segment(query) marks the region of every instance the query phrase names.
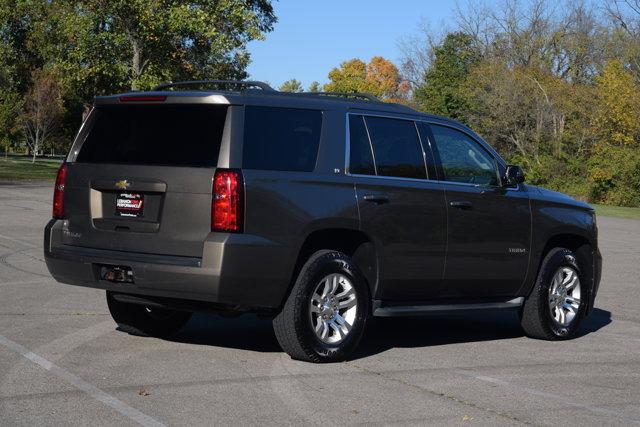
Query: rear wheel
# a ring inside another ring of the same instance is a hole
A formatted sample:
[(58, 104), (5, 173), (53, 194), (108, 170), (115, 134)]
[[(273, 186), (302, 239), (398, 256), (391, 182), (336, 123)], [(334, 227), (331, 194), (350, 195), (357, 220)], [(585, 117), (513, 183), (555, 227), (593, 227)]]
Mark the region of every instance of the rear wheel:
[(276, 317), (273, 323), (276, 336), (283, 350), (294, 359), (315, 362), (335, 362), (345, 359), (357, 346), (362, 336), (369, 311), (368, 289), (364, 279), (349, 257), (341, 252), (324, 250), (317, 252), (311, 256), (302, 268), (294, 286), (282, 310)]
[(122, 302), (115, 299), (112, 292), (107, 291), (107, 302), (109, 310), (113, 319), (118, 325), (119, 329), (130, 334), (140, 336), (150, 336), (168, 338), (174, 335), (188, 322), (193, 313), (159, 308), (147, 307), (143, 305), (133, 304)]
[(555, 248), (548, 253), (541, 266), (535, 286), (526, 301), (522, 309), (521, 324), (526, 334), (531, 337), (540, 339), (553, 340), (570, 339), (576, 335), (585, 313), (588, 289), (583, 272), (573, 251), (562, 248)]

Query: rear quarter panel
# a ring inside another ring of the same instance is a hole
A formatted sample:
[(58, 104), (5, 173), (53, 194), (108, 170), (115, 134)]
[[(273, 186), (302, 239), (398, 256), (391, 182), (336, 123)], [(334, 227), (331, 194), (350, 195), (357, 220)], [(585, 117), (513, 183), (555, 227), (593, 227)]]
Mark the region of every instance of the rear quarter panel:
[(272, 243), (269, 259), (251, 259), (252, 265), (247, 266), (269, 281), (268, 286), (272, 289), (274, 301), (282, 301), (286, 295), (301, 246), (309, 234), (317, 230), (333, 228), (358, 229), (358, 216), (354, 186), (342, 176), (338, 175), (272, 171), (244, 170), (246, 197), (245, 234), (259, 236)]
[[(251, 264), (245, 267), (255, 272), (256, 280), (261, 280), (268, 289), (270, 307), (280, 305), (289, 290), (298, 256), (304, 242), (311, 233), (318, 230), (336, 228), (359, 230), (359, 218), (354, 185), (351, 179), (343, 173), (345, 158), (345, 133), (344, 120), (346, 109), (323, 109), (323, 124), (315, 169), (311, 172), (296, 172), (243, 169), (245, 188), (245, 215), (244, 234), (255, 236), (269, 246), (269, 250), (263, 253), (265, 257), (237, 258), (250, 260)], [(234, 142), (229, 151), (229, 167), (241, 168), (243, 116), (239, 113), (233, 122), (234, 130)]]

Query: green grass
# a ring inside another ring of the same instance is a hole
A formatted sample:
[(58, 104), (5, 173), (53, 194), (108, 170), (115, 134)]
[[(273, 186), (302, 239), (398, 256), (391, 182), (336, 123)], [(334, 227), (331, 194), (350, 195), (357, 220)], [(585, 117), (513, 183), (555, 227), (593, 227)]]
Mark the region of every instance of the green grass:
[[(0, 181), (54, 180), (58, 169), (61, 163), (61, 160), (50, 160), (38, 159), (35, 163), (31, 163), (31, 159), (26, 157), (15, 157), (11, 156), (7, 159), (0, 157)], [(640, 220), (640, 208), (623, 207), (594, 204), (597, 214), (601, 216), (609, 216), (634, 219)]]
[(57, 171), (61, 164), (61, 160), (42, 160), (38, 159), (35, 163), (32, 163), (30, 158), (22, 157), (13, 157), (11, 156), (7, 158), (0, 157), (0, 181), (19, 181), (42, 180), (54, 180), (56, 176)]
[(624, 207), (616, 206), (600, 205), (592, 204), (596, 210), (597, 215), (602, 216), (609, 216), (625, 218), (636, 219), (640, 220), (640, 208), (632, 207)]

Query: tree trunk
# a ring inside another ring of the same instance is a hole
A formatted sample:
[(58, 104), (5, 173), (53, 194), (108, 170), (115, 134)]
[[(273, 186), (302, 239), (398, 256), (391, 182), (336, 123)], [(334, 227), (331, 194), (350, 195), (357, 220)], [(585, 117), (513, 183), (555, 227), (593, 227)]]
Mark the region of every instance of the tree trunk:
[(38, 147), (39, 143), (39, 138), (38, 131), (36, 131), (33, 147), (33, 152), (32, 163), (35, 163), (37, 152)]
[(137, 42), (134, 40), (132, 40), (133, 55), (132, 59), (131, 90), (138, 90), (137, 78), (139, 77), (140, 73), (139, 74), (140, 64), (140, 51)]
[(139, 90), (138, 80), (142, 74), (146, 63), (142, 58), (143, 50), (141, 44), (135, 37), (131, 37), (131, 40), (133, 52), (132, 58), (131, 79), (132, 77), (131, 85), (131, 89), (135, 91)]

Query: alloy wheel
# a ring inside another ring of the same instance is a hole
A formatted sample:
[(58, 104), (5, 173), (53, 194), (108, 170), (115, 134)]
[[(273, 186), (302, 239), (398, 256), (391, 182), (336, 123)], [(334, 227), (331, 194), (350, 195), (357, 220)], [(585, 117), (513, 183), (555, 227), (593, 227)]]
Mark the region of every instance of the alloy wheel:
[(558, 324), (565, 327), (571, 324), (576, 317), (580, 308), (581, 300), (581, 286), (579, 277), (577, 271), (570, 267), (563, 266), (557, 270), (553, 277), (551, 285), (549, 288), (549, 306), (552, 317)]
[(356, 290), (349, 278), (342, 274), (330, 274), (322, 279), (317, 285), (311, 297), (309, 305), (309, 311), (312, 329), (320, 341), (327, 344), (338, 344), (344, 340), (350, 332), (355, 321), (358, 308)]

